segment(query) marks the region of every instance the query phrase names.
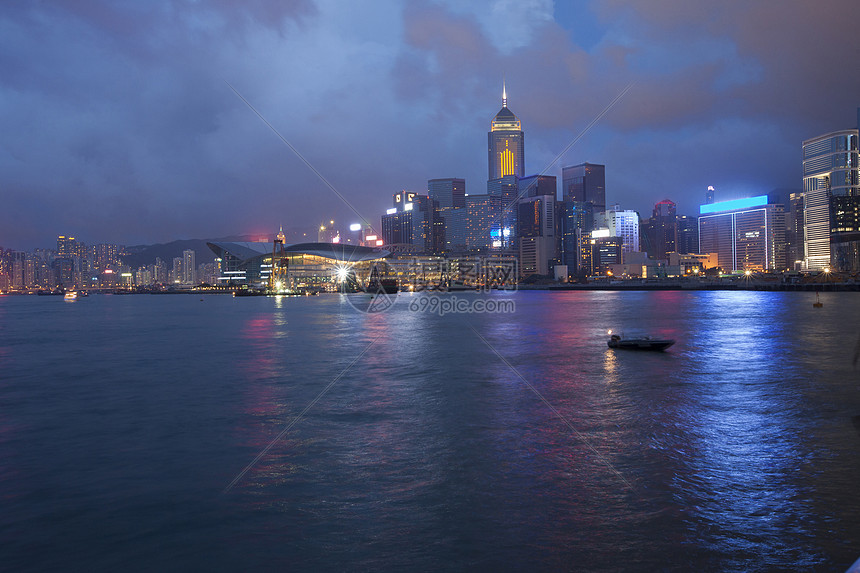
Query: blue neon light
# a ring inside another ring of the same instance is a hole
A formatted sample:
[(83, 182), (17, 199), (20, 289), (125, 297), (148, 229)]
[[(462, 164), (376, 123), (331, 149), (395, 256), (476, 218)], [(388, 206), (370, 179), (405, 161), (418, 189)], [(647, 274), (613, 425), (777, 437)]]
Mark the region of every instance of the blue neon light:
[(700, 205), (700, 214), (706, 214), (727, 211), (733, 211), (768, 205), (768, 197), (766, 195), (749, 198), (725, 201), (712, 204)]

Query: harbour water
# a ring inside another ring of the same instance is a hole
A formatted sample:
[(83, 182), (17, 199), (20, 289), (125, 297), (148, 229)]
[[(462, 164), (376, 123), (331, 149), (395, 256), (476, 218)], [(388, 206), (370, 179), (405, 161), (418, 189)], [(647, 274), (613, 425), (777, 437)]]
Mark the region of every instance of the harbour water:
[[(208, 296), (96, 296), (65, 304), (60, 297), (0, 297), (0, 569), (21, 571), (308, 570), (845, 571), (860, 555), (860, 371), (851, 364), (860, 331), (860, 298), (854, 293), (822, 293), (823, 308), (813, 308), (814, 292), (530, 292), (458, 295), (513, 301), (515, 312), (442, 314), (410, 306), (418, 295), (402, 294), (387, 312), (360, 313), (341, 295), (287, 298)], [(623, 352), (606, 348), (607, 329), (677, 339), (666, 353)]]

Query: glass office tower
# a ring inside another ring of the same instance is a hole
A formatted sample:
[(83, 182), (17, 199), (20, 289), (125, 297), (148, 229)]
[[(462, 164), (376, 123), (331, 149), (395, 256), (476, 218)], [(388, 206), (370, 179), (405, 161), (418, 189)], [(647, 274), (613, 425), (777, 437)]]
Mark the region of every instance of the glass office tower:
[(850, 129), (826, 134), (803, 142), (803, 185), (804, 269), (819, 270), (830, 267), (835, 270), (850, 271), (860, 270), (860, 167), (858, 163), (858, 129)]

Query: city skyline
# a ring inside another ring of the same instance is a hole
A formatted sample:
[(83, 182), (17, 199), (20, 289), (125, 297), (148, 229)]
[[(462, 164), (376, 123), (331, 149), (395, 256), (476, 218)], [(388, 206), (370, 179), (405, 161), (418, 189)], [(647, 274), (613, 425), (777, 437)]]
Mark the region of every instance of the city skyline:
[[(57, 232), (71, 233), (90, 243), (146, 244), (238, 234), (271, 234), (279, 227), (312, 226), (322, 219), (354, 222), (355, 215), (228, 89), (227, 80), (375, 226), (393, 194), (403, 189), (425, 194), (428, 179), (463, 178), (473, 194), (486, 182), (485, 134), (504, 79), (508, 98), (530, 136), (524, 174), (540, 173), (627, 84), (635, 86), (546, 173), (561, 178), (561, 167), (589, 162), (606, 165), (606, 200), (645, 215), (656, 202), (670, 197), (681, 213), (694, 214), (709, 184), (716, 188), (718, 201), (802, 187), (801, 145), (804, 140), (855, 125), (860, 82), (824, 54), (857, 52), (860, 41), (849, 31), (860, 8), (851, 2), (781, 3), (778, 9), (740, 4), (694, 7), (680, 2), (577, 5), (490, 2), (463, 8), (452, 4), (377, 4), (371, 9), (302, 1), (286, 7), (264, 2), (248, 7), (197, 7), (164, 1), (148, 11), (97, 3), (49, 8), (14, 2), (1, 8), (4, 81), (0, 109), (5, 125), (0, 140), (4, 208), (0, 217), (0, 245), (18, 250), (50, 246)], [(815, 34), (816, 45), (801, 45), (795, 38)]]

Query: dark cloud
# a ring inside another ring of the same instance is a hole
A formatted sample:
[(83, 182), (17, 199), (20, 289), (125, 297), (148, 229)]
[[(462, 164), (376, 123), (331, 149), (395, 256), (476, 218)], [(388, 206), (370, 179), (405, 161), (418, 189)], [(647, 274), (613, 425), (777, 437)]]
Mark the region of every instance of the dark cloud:
[(799, 149), (802, 140), (831, 130), (855, 126), (860, 80), (849, 63), (860, 57), (860, 39), (853, 30), (860, 4), (846, 0), (815, 3), (804, 1), (691, 3), (678, 0), (607, 0), (561, 10), (545, 0), (419, 3), (390, 0), (364, 5), (256, 0), (246, 2), (177, 0), (141, 3), (83, 0), (72, 2), (5, 2), (0, 9), (0, 168), (4, 207), (0, 212), (0, 246), (22, 248), (49, 246), (56, 233), (72, 233), (90, 242), (143, 243), (264, 231), (281, 225), (314, 227), (322, 220), (354, 221), (356, 217), (225, 84), (228, 80), (320, 172), (375, 225), (397, 189), (423, 189), (429, 177), (465, 177), (471, 194), (486, 189), (486, 130), (500, 104), (502, 76), (506, 77), (510, 106), (525, 128), (527, 171), (540, 172), (632, 81), (630, 92), (549, 170), (584, 161), (606, 163), (608, 200), (648, 213), (654, 202), (669, 197), (685, 212), (693, 212), (708, 184), (717, 186), (719, 198), (800, 185)]

